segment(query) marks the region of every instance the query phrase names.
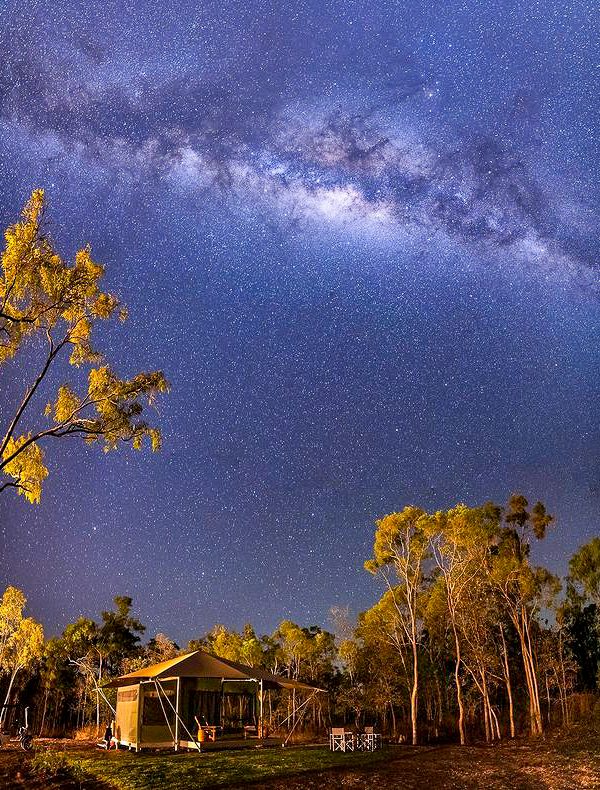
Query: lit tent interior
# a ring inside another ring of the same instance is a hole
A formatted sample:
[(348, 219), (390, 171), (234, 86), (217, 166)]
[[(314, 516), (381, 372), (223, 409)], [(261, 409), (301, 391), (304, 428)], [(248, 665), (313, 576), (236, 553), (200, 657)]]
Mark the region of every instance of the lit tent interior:
[(225, 730), (243, 731), (244, 726), (256, 727), (257, 734), (264, 734), (263, 719), (264, 696), (266, 691), (286, 689), (308, 694), (310, 699), (323, 690), (304, 683), (271, 674), (263, 670), (246, 666), (197, 650), (116, 678), (103, 688), (117, 688), (114, 736), (120, 745), (137, 750), (146, 747), (200, 748), (197, 742), (198, 728), (196, 721)]

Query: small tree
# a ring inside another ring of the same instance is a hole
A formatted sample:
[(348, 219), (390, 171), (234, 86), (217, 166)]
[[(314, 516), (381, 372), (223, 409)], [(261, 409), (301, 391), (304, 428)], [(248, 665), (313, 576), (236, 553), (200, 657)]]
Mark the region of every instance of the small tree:
[(8, 675), (9, 680), (4, 702), (4, 706), (0, 712), (0, 730), (4, 722), (15, 680), (18, 673), (31, 667), (42, 655), (44, 643), (43, 627), (31, 618), (23, 618), (23, 610), (26, 603), (26, 599), (22, 592), (10, 586), (4, 593), (0, 607), (0, 634), (2, 634), (2, 651), (0, 663), (0, 674)]

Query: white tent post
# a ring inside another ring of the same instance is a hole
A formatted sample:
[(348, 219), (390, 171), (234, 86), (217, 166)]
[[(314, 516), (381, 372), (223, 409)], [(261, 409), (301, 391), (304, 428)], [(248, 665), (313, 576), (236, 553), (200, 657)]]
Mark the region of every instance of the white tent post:
[(261, 739), (264, 738), (263, 710), (263, 696), (264, 692), (263, 687), (263, 680), (261, 679), (259, 683), (259, 689), (260, 687), (259, 695), (260, 693), (259, 702), (260, 709), (259, 718), (259, 732), (257, 733)]
[(180, 694), (180, 677), (177, 677), (176, 686), (176, 703), (175, 714), (176, 718), (175, 723), (175, 751), (178, 751), (179, 743), (179, 716)]
[(143, 681), (140, 681), (138, 689), (138, 705), (137, 709), (136, 732), (136, 738), (135, 749), (136, 753), (140, 750), (141, 746), (143, 714), (143, 705), (144, 701), (143, 690)]

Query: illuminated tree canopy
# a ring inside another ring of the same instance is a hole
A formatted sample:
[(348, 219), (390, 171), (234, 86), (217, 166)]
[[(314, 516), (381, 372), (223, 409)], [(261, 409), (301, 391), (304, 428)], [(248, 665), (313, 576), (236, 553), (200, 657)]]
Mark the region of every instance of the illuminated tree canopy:
[[(115, 295), (101, 289), (104, 267), (94, 261), (89, 247), (80, 248), (72, 263), (66, 262), (56, 250), (45, 228), (45, 201), (43, 189), (32, 193), (18, 221), (5, 230), (0, 275), (0, 366), (4, 366), (5, 376), (13, 375), (17, 364), (34, 371), (22, 397), (5, 429), (0, 446), (0, 469), (8, 479), (0, 484), (0, 491), (13, 487), (30, 502), (39, 503), (44, 481), (48, 475), (44, 446), (49, 438), (79, 437), (87, 444), (97, 444), (107, 451), (117, 449), (120, 444), (127, 443), (139, 450), (147, 440), (153, 451), (161, 447), (161, 433), (145, 419), (146, 408), (153, 405), (157, 396), (168, 391), (168, 383), (162, 371), (140, 372), (130, 378), (120, 378), (93, 343), (94, 330), (99, 323), (117, 319), (124, 322), (127, 317), (126, 308)], [(87, 382), (77, 375), (59, 385), (54, 398), (45, 406), (44, 417), (35, 410), (35, 398), (65, 357), (72, 368), (87, 369)]]

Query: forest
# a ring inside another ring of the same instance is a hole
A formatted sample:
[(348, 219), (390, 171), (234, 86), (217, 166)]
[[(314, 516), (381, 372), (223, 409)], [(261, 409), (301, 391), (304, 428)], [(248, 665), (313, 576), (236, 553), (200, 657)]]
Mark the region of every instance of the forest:
[[(296, 730), (303, 738), (323, 734), (329, 726), (375, 724), (388, 738), (407, 743), (493, 741), (522, 734), (540, 735), (546, 728), (567, 725), (583, 715), (600, 715), (597, 696), (600, 662), (600, 538), (593, 538), (570, 558), (568, 576), (562, 580), (531, 560), (536, 545), (555, 524), (543, 503), (530, 504), (522, 494), (513, 494), (504, 508), (489, 502), (479, 507), (458, 506), (431, 514), (411, 505), (376, 522), (372, 554), (364, 568), (381, 580), (382, 597), (353, 621), (348, 609), (332, 608), (329, 629), (282, 620), (271, 634), (259, 635), (251, 623), (238, 632), (220, 624), (180, 646), (162, 632), (145, 641), (147, 630), (135, 614), (131, 597), (116, 596), (113, 610), (102, 612), (96, 620), (84, 616), (67, 625), (62, 634), (45, 639), (42, 625), (26, 613), (26, 594), (13, 586), (5, 590), (0, 605), (0, 689), (6, 704), (30, 705), (32, 729), (35, 734), (61, 736), (99, 730), (110, 716), (111, 691), (102, 686), (115, 676), (200, 648), (224, 658), (325, 688), (305, 710)], [(270, 697), (266, 712), (272, 732), (300, 706), (294, 694), (284, 691)]]

